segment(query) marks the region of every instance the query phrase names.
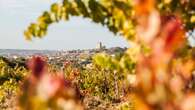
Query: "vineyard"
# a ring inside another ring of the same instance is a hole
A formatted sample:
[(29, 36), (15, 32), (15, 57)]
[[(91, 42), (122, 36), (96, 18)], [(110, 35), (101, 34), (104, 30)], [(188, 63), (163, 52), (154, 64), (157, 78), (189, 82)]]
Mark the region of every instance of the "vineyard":
[[(28, 62), (32, 62), (32, 65), (42, 65), (38, 63), (43, 63), (47, 68), (48, 73), (49, 71), (49, 76), (51, 75), (53, 77), (61, 75), (62, 78), (70, 87), (75, 89), (79, 93), (75, 94), (79, 97), (79, 100), (81, 100), (85, 102), (85, 108), (90, 110), (93, 109), (97, 109), (96, 107), (104, 109), (108, 108), (113, 109), (117, 107), (120, 103), (122, 101), (121, 97), (128, 91), (123, 87), (125, 86), (123, 82), (124, 78), (125, 77), (121, 74), (113, 74), (112, 70), (107, 70), (103, 69), (99, 66), (94, 64), (87, 68), (83, 68), (82, 64), (79, 67), (74, 65), (79, 65), (69, 61), (59, 62), (63, 63), (61, 67), (61, 65), (54, 65), (47, 63), (46, 65), (46, 61), (42, 58), (38, 57), (34, 57), (33, 59)], [(42, 68), (36, 67), (28, 68), (26, 62), (29, 60), (20, 58), (13, 60), (11, 60), (3, 57), (0, 59), (1, 63), (1, 82), (0, 91), (1, 95), (0, 102), (0, 108), (3, 109), (16, 109), (17, 104), (15, 101), (17, 100), (18, 96), (17, 96), (21, 91), (20, 92), (21, 87), (20, 86), (28, 79), (29, 75), (31, 71), (41, 71), (38, 69), (44, 69)], [(32, 70), (34, 69), (32, 68), (36, 69), (38, 70)], [(52, 80), (51, 84), (54, 81)], [(129, 106), (132, 106), (130, 105), (126, 104)]]
[(77, 62), (67, 61), (61, 61), (60, 65), (49, 63), (47, 58), (43, 56), (34, 56), (28, 59), (17, 59), (13, 60), (2, 57), (0, 59), (0, 109), (26, 110), (115, 110), (195, 110), (195, 47), (189, 42), (195, 39), (194, 35), (195, 31), (195, 0), (62, 0), (62, 2), (52, 4), (50, 10), (46, 11), (39, 17), (35, 23), (31, 23), (24, 32), (25, 37), (29, 42), (36, 38), (43, 38), (46, 34), (52, 24), (62, 21), (68, 21), (73, 16), (80, 16), (84, 19), (89, 19), (94, 22), (108, 28), (114, 34), (123, 36), (128, 42), (130, 47), (125, 51), (111, 55), (104, 52), (95, 54), (91, 58), (91, 63), (87, 66), (77, 65)]

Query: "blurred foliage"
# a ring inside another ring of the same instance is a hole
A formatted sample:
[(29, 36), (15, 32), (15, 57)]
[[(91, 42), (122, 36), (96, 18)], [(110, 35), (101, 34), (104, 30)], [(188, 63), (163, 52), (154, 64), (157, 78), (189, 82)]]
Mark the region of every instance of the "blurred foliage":
[(38, 18), (38, 22), (36, 23), (32, 23), (24, 33), (25, 33), (26, 39), (30, 40), (33, 36), (41, 37), (45, 35), (49, 25), (53, 23), (58, 22), (62, 20), (68, 21), (71, 16), (81, 16), (85, 18), (89, 18), (94, 22), (99, 23), (105, 26), (112, 32), (116, 34), (117, 33), (121, 34), (127, 37), (127, 39), (132, 39), (134, 35), (134, 24), (132, 20), (131, 21), (131, 17), (133, 13), (131, 0), (122, 1), (120, 0), (111, 0), (113, 1), (107, 0), (102, 0), (98, 1), (94, 0), (63, 0), (63, 2), (61, 3), (55, 3), (51, 5), (51, 7), (50, 11), (46, 11)]
[(17, 81), (16, 80), (11, 78), (12, 79), (10, 79), (6, 81), (1, 85), (0, 86), (0, 109), (1, 109), (3, 110), (16, 108), (15, 104), (16, 102), (16, 94), (17, 94), (19, 89), (19, 85)]
[(120, 73), (133, 74), (135, 73), (135, 68), (136, 62), (129, 58), (127, 54), (122, 55), (118, 54), (116, 54), (112, 56), (107, 55), (107, 54), (102, 53), (100, 54), (95, 55), (93, 59), (94, 59), (94, 64), (96, 64), (102, 67), (103, 68), (108, 69), (106, 70), (116, 71)]
[(23, 58), (13, 59), (9, 59), (4, 57), (0, 57), (0, 109), (4, 110), (8, 109), (12, 109), (16, 108), (16, 96), (18, 92), (19, 88), (19, 84), (27, 75), (27, 69), (25, 64), (25, 60)]
[(18, 81), (22, 79), (26, 76), (27, 71), (26, 67), (25, 62), (23, 59), (9, 60), (7, 58), (1, 57), (0, 60), (0, 82), (1, 84), (10, 79), (16, 79), (14, 80)]
[[(127, 77), (127, 80), (134, 80), (129, 86), (134, 88), (134, 90), (129, 92), (129, 96), (125, 97), (132, 99), (137, 110), (195, 110), (194, 102), (195, 100), (194, 85), (194, 76), (195, 66), (194, 47), (190, 47), (186, 39), (186, 33), (194, 30), (195, 24), (195, 0), (97, 0), (64, 0), (60, 3), (55, 3), (51, 5), (51, 9), (49, 11), (45, 11), (38, 19), (36, 23), (32, 23), (24, 32), (26, 39), (30, 40), (34, 37), (42, 38), (47, 32), (48, 28), (51, 24), (63, 20), (67, 21), (72, 16), (80, 16), (91, 19), (94, 23), (99, 23), (108, 28), (113, 33), (122, 35), (130, 43), (130, 48), (122, 55), (111, 56), (104, 54), (99, 54), (94, 56), (94, 62), (97, 68), (94, 71), (95, 75), (89, 75), (89, 70), (84, 71), (85, 75), (78, 72), (68, 79), (74, 80), (76, 74), (80, 74), (81, 79), (84, 78), (84, 80), (80, 80), (82, 89), (95, 89), (95, 93), (100, 94), (101, 97), (106, 98), (115, 97), (120, 92), (116, 89), (119, 88), (120, 78)], [(36, 78), (38, 82), (42, 80), (41, 76), (45, 74), (41, 72), (36, 72), (36, 68), (33, 67), (35, 80)], [(31, 96), (36, 96), (37, 94), (31, 94), (28, 88), (23, 94), (27, 93), (27, 98), (29, 102)], [(26, 87), (32, 86), (37, 87), (36, 83), (28, 82)], [(65, 91), (61, 86), (61, 92)], [(29, 105), (23, 102), (22, 105)], [(136, 76), (131, 75), (136, 72)], [(106, 97), (103, 93), (108, 93)], [(38, 90), (34, 88), (33, 91)], [(65, 74), (69, 76), (70, 74)]]
[[(133, 7), (134, 1), (130, 0), (98, 0), (100, 1), (92, 0), (63, 0), (63, 2), (61, 3), (55, 3), (51, 5), (51, 7), (50, 11), (46, 11), (38, 18), (37, 23), (32, 23), (25, 32), (25, 34), (26, 38), (30, 40), (32, 36), (36, 37), (43, 37), (46, 33), (49, 25), (53, 23), (58, 22), (62, 20), (68, 21), (71, 16), (81, 16), (85, 18), (89, 18), (94, 22), (99, 23), (107, 27), (110, 31), (114, 33), (118, 33), (122, 35), (129, 40), (130, 39), (134, 39), (135, 35), (135, 26), (137, 25), (135, 17), (135, 10)], [(162, 15), (172, 15), (181, 16), (186, 30), (190, 30), (194, 29), (195, 22), (194, 18), (195, 14), (194, 9), (195, 11), (195, 2), (192, 0), (179, 0), (181, 1), (173, 0), (157, 0), (156, 6)], [(140, 10), (142, 10), (143, 11), (141, 7)]]
[(62, 73), (56, 73), (48, 72), (48, 67), (44, 58), (40, 57), (34, 57), (28, 61), (28, 67), (30, 71), (31, 74), (24, 80), (21, 86), (21, 90), (19, 93), (18, 105), (20, 110), (49, 110), (47, 109), (55, 110), (82, 110), (82, 108), (83, 108), (79, 99), (80, 98), (80, 94), (78, 88), (72, 83), (70, 79), (66, 79)]
[[(150, 49), (150, 53), (146, 55), (142, 50), (138, 55), (138, 59), (136, 69), (137, 82), (135, 87), (136, 91), (131, 94), (135, 101), (135, 106), (137, 110), (191, 110), (195, 109), (195, 105), (190, 102), (195, 100), (195, 94), (193, 88), (194, 83), (195, 59), (194, 55), (193, 48), (188, 45), (186, 41), (186, 29), (190, 28), (194, 28), (194, 26), (190, 27), (191, 26), (184, 23), (187, 23), (183, 17), (183, 15), (193, 12), (193, 4), (192, 7), (187, 7), (195, 2), (185, 0), (177, 1), (171, 0), (167, 0), (163, 1), (170, 7), (164, 9), (165, 13), (160, 11), (156, 9), (155, 0), (146, 0), (145, 2), (137, 1), (135, 5), (135, 15), (138, 16), (137, 21), (138, 23), (136, 28), (138, 37), (140, 41), (144, 42)], [(188, 11), (184, 14), (182, 14), (183, 9)], [(181, 10), (176, 8), (182, 6)], [(177, 13), (169, 13), (174, 11)], [(190, 25), (193, 25), (192, 21)]]
[(193, 0), (178, 0), (180, 1), (176, 0), (158, 0), (158, 5), (156, 6), (160, 9), (160, 13), (167, 14), (173, 14), (174, 11), (174, 14), (181, 17), (185, 27), (186, 27), (186, 30), (190, 30), (194, 29), (195, 25), (195, 18), (194, 20), (195, 14), (195, 1)]

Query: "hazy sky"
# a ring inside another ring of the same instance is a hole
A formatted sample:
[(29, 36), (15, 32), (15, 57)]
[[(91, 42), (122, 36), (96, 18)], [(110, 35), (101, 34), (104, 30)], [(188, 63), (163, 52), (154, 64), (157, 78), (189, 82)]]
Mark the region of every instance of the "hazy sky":
[(88, 19), (76, 18), (72, 18), (70, 21), (66, 22), (61, 22), (61, 23), (50, 26), (48, 33), (46, 37), (42, 39), (34, 39), (33, 42), (25, 41), (23, 34), (24, 29), (32, 22), (36, 21), (36, 18), (40, 15), (41, 15), (43, 11), (48, 10), (52, 2), (58, 1), (60, 0), (0, 0), (0, 48), (3, 49), (55, 49), (59, 49), (57, 50), (63, 49), (67, 50), (74, 49), (95, 48), (96, 44), (101, 41), (102, 42), (108, 47), (117, 46), (127, 46), (127, 42), (121, 37), (117, 37), (115, 36), (105, 28), (100, 25), (93, 23), (89, 20)]

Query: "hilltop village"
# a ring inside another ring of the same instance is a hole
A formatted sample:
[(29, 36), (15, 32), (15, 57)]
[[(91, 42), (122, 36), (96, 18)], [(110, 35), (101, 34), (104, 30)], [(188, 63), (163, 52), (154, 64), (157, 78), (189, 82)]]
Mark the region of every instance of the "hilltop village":
[(32, 58), (34, 55), (38, 56), (36, 55), (42, 56), (47, 59), (48, 63), (54, 65), (63, 66), (63, 64), (65, 61), (69, 61), (75, 64), (75, 66), (86, 66), (91, 64), (92, 62), (92, 57), (94, 54), (101, 53), (105, 53), (113, 56), (117, 53), (122, 53), (128, 48), (114, 47), (110, 48), (106, 48), (106, 47), (101, 44), (103, 43), (98, 43), (98, 44), (95, 49), (76, 50), (64, 51), (62, 50), (58, 51), (40, 50), (1, 50), (1, 52), (0, 56), (5, 57), (11, 60), (11, 59), (15, 60), (19, 60), (20, 62), (24, 62), (28, 59)]

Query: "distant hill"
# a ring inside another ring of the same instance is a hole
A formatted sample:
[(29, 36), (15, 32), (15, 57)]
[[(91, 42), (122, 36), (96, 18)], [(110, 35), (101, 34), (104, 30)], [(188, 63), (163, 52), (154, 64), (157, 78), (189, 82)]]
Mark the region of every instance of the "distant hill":
[(67, 54), (71, 55), (72, 54), (77, 54), (86, 53), (91, 54), (105, 51), (106, 53), (111, 54), (115, 53), (116, 52), (123, 52), (127, 49), (126, 48), (114, 47), (107, 49), (94, 49), (76, 50), (63, 51), (62, 49), (62, 51), (52, 50), (31, 50), (19, 49), (21, 50), (17, 49), (0, 49), (0, 56), (19, 56), (24, 57), (32, 55), (46, 55), (51, 56), (55, 55), (54, 56), (63, 54), (64, 52), (67, 56)]
[(45, 55), (48, 54), (54, 54), (58, 51), (44, 50), (28, 50), (20, 49), (22, 50), (12, 49), (0, 49), (0, 56), (15, 55), (21, 56), (25, 56), (37, 54)]

